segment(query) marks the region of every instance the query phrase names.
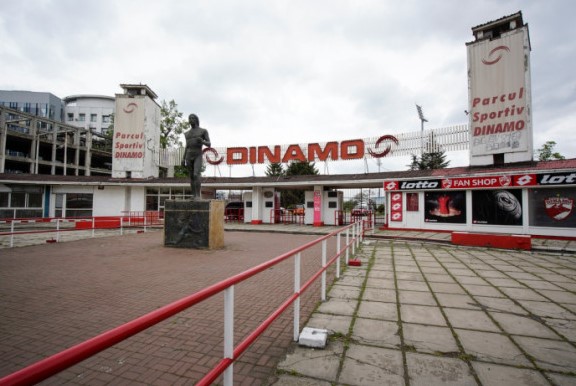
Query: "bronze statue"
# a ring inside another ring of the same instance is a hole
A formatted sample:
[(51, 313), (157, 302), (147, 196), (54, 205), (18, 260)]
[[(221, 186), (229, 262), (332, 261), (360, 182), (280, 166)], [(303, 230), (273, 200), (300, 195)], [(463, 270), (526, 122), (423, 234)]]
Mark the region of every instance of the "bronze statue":
[(194, 114), (189, 114), (189, 121), (191, 129), (185, 133), (186, 143), (185, 153), (182, 161), (182, 165), (187, 167), (189, 173), (192, 192), (192, 199), (201, 199), (201, 182), (202, 156), (203, 146), (211, 147), (210, 139), (207, 130), (199, 127), (199, 118)]

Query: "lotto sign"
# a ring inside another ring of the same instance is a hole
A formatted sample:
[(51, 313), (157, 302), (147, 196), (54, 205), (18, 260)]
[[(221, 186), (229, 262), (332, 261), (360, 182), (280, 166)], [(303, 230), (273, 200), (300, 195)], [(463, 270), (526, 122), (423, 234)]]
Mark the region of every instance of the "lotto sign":
[(403, 194), (401, 193), (393, 193), (391, 196), (391, 211), (390, 209), (391, 217), (391, 221), (400, 222), (403, 220)]

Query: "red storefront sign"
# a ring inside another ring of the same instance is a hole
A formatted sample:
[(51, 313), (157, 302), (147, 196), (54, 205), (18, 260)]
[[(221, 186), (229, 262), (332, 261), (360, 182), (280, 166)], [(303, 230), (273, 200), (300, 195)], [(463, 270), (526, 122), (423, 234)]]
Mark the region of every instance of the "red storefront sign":
[(456, 178), (448, 178), (442, 180), (442, 189), (484, 188), (492, 188), (507, 187), (512, 186), (512, 177), (505, 175), (501, 176), (491, 176)]
[(391, 207), (390, 211), (391, 217), (390, 216), (391, 221), (401, 222), (403, 219), (403, 193), (400, 192), (396, 192), (391, 194)]

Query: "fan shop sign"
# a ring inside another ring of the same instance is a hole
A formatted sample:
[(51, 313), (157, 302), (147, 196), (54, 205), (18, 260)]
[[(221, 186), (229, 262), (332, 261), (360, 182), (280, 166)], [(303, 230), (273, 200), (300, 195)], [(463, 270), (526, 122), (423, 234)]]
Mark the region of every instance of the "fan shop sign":
[(404, 181), (390, 180), (385, 180), (383, 184), (384, 190), (389, 191), (418, 190), (451, 189), (471, 189), (492, 188), (534, 186), (559, 185), (576, 185), (576, 172), (570, 173), (559, 173), (537, 174), (490, 176), (437, 179), (415, 180)]

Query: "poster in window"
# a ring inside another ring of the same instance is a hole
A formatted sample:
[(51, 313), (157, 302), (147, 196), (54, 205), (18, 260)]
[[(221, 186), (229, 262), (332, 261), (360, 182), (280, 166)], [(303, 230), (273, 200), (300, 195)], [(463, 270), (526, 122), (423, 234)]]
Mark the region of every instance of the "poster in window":
[(425, 222), (450, 223), (466, 223), (466, 200), (465, 191), (449, 191), (445, 192), (425, 192), (425, 211), (424, 216)]
[(417, 212), (419, 210), (418, 199), (418, 193), (406, 193), (406, 210), (409, 211), (413, 211)]
[(473, 224), (506, 225), (518, 226), (522, 225), (522, 215), (523, 207), (521, 190), (517, 189), (513, 190), (499, 189), (497, 190), (478, 190), (472, 192), (472, 203), (473, 207), (472, 220)]
[(576, 189), (572, 188), (550, 188), (546, 189), (531, 189), (529, 195), (530, 208), (529, 217), (530, 226), (559, 227), (565, 227), (576, 228), (576, 215), (574, 205), (576, 201)]

